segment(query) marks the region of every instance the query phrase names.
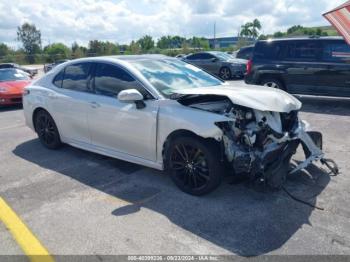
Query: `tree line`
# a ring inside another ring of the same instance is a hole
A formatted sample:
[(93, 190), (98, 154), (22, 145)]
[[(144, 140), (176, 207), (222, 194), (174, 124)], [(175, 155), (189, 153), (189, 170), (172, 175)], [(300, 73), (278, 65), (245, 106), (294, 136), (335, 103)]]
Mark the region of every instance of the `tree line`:
[(68, 59), (94, 56), (128, 54), (157, 53), (174, 56), (180, 53), (189, 53), (195, 50), (209, 50), (209, 41), (202, 37), (185, 38), (180, 36), (163, 36), (157, 41), (150, 36), (146, 35), (137, 40), (133, 40), (130, 44), (120, 44), (108, 41), (90, 40), (87, 47), (80, 45), (75, 41), (70, 47), (63, 43), (53, 43), (42, 47), (41, 31), (33, 24), (25, 23), (17, 29), (17, 40), (21, 42), (22, 47), (17, 50), (13, 50), (4, 43), (0, 43), (0, 62), (14, 62), (22, 64), (25, 63), (47, 63), (62, 59)]
[[(93, 40), (89, 41), (88, 46), (82, 46), (75, 42), (70, 47), (62, 43), (53, 43), (42, 47), (41, 31), (33, 24), (25, 23), (17, 28), (17, 40), (22, 43), (22, 47), (16, 50), (12, 49), (3, 43), (0, 43), (0, 62), (13, 62), (21, 64), (30, 63), (47, 63), (62, 59), (69, 59), (93, 56), (128, 54), (157, 53), (173, 56), (180, 54), (186, 54), (200, 50), (210, 50), (209, 42), (207, 38), (199, 37), (186, 38), (179, 36), (163, 36), (157, 40), (148, 35), (146, 35), (137, 40), (133, 40), (128, 44), (120, 44), (108, 41)], [(233, 51), (249, 43), (243, 39), (263, 39), (293, 36), (310, 35), (326, 36), (330, 34), (321, 28), (307, 28), (300, 25), (291, 26), (286, 32), (279, 32), (269, 35), (261, 34), (262, 24), (258, 19), (243, 24), (238, 35), (243, 38), (234, 46), (227, 48), (218, 48), (222, 51)]]

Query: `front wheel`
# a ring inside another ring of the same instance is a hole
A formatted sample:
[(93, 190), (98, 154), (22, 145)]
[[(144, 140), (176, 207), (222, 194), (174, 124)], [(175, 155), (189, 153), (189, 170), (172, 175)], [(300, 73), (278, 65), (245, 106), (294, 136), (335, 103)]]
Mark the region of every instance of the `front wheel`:
[(50, 149), (56, 149), (60, 147), (62, 143), (61, 142), (59, 133), (56, 125), (53, 119), (49, 113), (43, 110), (37, 113), (35, 117), (35, 129), (38, 135), (40, 142), (46, 147)]
[(226, 81), (227, 80), (231, 79), (232, 76), (231, 71), (228, 67), (223, 67), (220, 69), (219, 76), (221, 79)]
[(221, 182), (222, 178), (222, 169), (219, 157), (220, 155), (215, 145), (210, 144), (202, 139), (195, 137), (177, 137), (171, 143), (167, 151), (166, 162), (166, 167), (174, 183), (183, 191), (189, 194), (200, 196), (209, 193), (217, 188)]

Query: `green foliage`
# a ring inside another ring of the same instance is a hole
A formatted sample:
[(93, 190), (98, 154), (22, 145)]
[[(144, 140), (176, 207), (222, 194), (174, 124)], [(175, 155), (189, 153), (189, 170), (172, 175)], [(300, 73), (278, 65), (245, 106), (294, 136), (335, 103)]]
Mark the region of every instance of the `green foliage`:
[(38, 30), (34, 24), (24, 23), (22, 26), (17, 28), (17, 39), (22, 42), (24, 50), (27, 55), (27, 58), (28, 62), (33, 63), (35, 60), (35, 54), (40, 53), (41, 49), (41, 34), (40, 30)]
[(169, 36), (163, 36), (159, 39), (157, 43), (157, 47), (161, 49), (168, 49), (181, 48), (183, 44), (186, 40), (185, 38), (178, 36), (173, 36), (167, 35)]
[(86, 56), (87, 52), (87, 48), (82, 46), (79, 46), (78, 43), (74, 42), (72, 45), (71, 50), (71, 57), (75, 59), (76, 58), (81, 58)]
[(10, 53), (10, 49), (9, 48), (6, 44), (0, 43), (0, 57), (3, 57), (9, 54)]
[(119, 46), (116, 44), (112, 43), (108, 41), (104, 42), (105, 41), (94, 40), (90, 40), (89, 43), (88, 48), (87, 52), (88, 51), (87, 55), (92, 56), (111, 55), (116, 55), (120, 53)]
[(141, 48), (142, 51), (148, 51), (153, 48), (154, 48), (155, 44), (155, 43), (152, 37), (148, 35), (146, 35), (144, 36), (137, 41), (137, 43)]
[(200, 37), (192, 37), (192, 38), (188, 40), (188, 43), (191, 48), (197, 49), (201, 49), (208, 50), (210, 46), (209, 47), (209, 42), (206, 38)]
[(70, 57), (71, 52), (70, 48), (65, 45), (61, 43), (53, 43), (53, 44), (46, 46), (43, 51), (44, 53), (47, 57), (47, 61), (49, 62), (53, 62), (60, 59), (66, 59)]

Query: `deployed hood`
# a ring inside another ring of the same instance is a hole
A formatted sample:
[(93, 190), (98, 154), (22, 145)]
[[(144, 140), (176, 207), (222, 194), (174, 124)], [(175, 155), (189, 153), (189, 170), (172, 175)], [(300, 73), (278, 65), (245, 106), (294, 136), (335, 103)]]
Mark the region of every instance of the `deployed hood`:
[(302, 105), (300, 101), (291, 95), (281, 90), (273, 88), (261, 86), (248, 85), (244, 84), (229, 84), (231, 85), (226, 85), (210, 87), (196, 88), (177, 90), (177, 94), (192, 95), (212, 95), (225, 96), (229, 98), (234, 104), (258, 110), (263, 111), (267, 111), (288, 113), (294, 110), (299, 110)]

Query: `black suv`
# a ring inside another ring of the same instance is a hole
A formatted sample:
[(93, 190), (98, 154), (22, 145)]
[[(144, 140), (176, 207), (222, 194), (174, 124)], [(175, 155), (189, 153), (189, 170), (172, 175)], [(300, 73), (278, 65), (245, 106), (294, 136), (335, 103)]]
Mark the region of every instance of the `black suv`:
[(350, 46), (341, 38), (336, 37), (330, 38), (315, 38), (281, 39), (262, 41), (256, 43), (251, 60), (247, 63), (247, 73), (245, 77), (246, 83), (262, 85), (279, 88), (294, 94), (302, 94), (332, 96), (345, 97), (350, 97)]

